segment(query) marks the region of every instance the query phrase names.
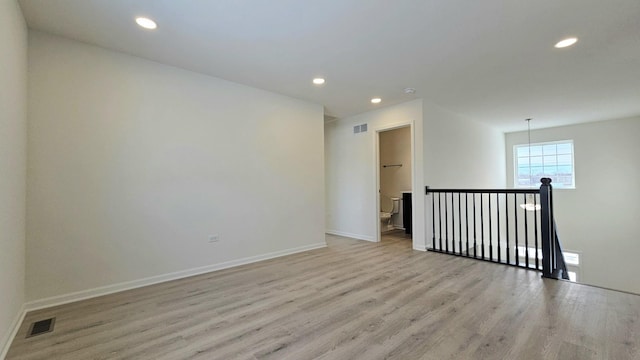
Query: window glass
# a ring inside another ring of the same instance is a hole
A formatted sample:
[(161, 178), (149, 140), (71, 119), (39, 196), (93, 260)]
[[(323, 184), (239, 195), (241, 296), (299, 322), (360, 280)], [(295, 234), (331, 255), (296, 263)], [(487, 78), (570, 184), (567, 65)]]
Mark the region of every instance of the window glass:
[(524, 144), (514, 146), (515, 175), (515, 187), (540, 187), (540, 178), (547, 177), (552, 178), (552, 186), (560, 188), (575, 188), (575, 181), (573, 149), (573, 142), (570, 140), (557, 142), (547, 143)]

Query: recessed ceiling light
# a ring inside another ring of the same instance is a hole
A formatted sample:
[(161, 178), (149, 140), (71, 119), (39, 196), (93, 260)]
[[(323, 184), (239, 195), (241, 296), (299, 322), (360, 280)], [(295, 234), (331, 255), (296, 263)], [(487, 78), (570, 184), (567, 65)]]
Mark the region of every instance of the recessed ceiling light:
[(371, 101), (371, 103), (376, 104), (380, 103), (381, 102), (381, 98), (372, 98)]
[(416, 89), (414, 88), (406, 88), (403, 90), (405, 94), (414, 94), (416, 91)]
[(137, 17), (135, 20), (138, 25), (146, 29), (155, 29), (157, 28), (157, 24), (152, 20), (148, 18), (144, 17)]
[(556, 48), (563, 48), (568, 47), (575, 44), (578, 40), (577, 38), (571, 37), (573, 38), (568, 38), (560, 41), (556, 44), (555, 45)]
[(325, 79), (323, 78), (314, 78), (313, 80), (313, 84), (317, 85), (321, 85), (325, 83)]

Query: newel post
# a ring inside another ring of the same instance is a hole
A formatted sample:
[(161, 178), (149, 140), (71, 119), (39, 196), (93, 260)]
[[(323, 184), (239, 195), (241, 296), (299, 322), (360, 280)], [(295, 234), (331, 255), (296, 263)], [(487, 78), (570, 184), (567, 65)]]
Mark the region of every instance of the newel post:
[(553, 256), (553, 249), (554, 249), (552, 241), (554, 240), (553, 218), (552, 201), (552, 193), (551, 178), (542, 178), (541, 181), (540, 193), (541, 213), (541, 226), (542, 248), (542, 253), (543, 277), (549, 278), (553, 278), (553, 269), (554, 265)]

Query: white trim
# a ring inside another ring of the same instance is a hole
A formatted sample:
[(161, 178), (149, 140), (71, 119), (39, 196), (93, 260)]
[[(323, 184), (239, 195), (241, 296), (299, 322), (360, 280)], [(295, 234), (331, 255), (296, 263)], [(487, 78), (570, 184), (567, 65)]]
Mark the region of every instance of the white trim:
[(31, 311), (88, 299), (119, 292), (165, 282), (184, 278), (229, 268), (261, 261), (307, 251), (327, 247), (326, 241), (314, 244), (258, 255), (206, 266), (184, 270), (176, 272), (125, 282), (80, 291), (76, 292), (28, 302), (24, 305), (27, 311)]
[(417, 244), (414, 244), (413, 246), (413, 250), (421, 251), (426, 252), (427, 250), (426, 246), (421, 245)]
[(574, 272), (576, 275), (576, 279), (575, 283), (578, 283), (583, 282), (583, 268), (582, 266), (584, 262), (584, 256), (582, 251), (579, 251), (567, 249), (563, 249), (563, 254), (567, 253), (573, 253), (578, 255), (579, 257), (579, 264), (575, 265), (576, 264), (571, 264), (565, 261), (567, 269), (570, 272)]
[(577, 264), (571, 264), (565, 261), (566, 265), (569, 266), (575, 267), (579, 267), (582, 265), (583, 261), (583, 255), (582, 251), (573, 250), (567, 249), (562, 249), (563, 251), (563, 255), (566, 253), (572, 253), (578, 255), (579, 259), (579, 263)]
[(24, 303), (20, 309), (14, 320), (9, 328), (10, 332), (9, 330), (7, 337), (3, 339), (0, 343), (0, 360), (5, 359), (10, 347), (20, 328), (25, 317), (26, 313), (26, 307)]
[(375, 238), (371, 236), (358, 234), (335, 230), (325, 230), (326, 235), (327, 234), (339, 236), (347, 237), (359, 240), (363, 240), (367, 241), (376, 242)]
[[(541, 184), (525, 186), (518, 184), (518, 159), (517, 150), (519, 147), (536, 146), (543, 145), (565, 144), (570, 143), (572, 148), (571, 152), (572, 180), (572, 186), (561, 186), (554, 184), (554, 190), (576, 190), (576, 185), (575, 152), (575, 148), (573, 139), (567, 139), (569, 140), (564, 140), (530, 143), (518, 143), (513, 145), (513, 185), (515, 189), (538, 189)], [(530, 162), (531, 154), (529, 153), (528, 157)], [(531, 162), (528, 167), (531, 168)]]

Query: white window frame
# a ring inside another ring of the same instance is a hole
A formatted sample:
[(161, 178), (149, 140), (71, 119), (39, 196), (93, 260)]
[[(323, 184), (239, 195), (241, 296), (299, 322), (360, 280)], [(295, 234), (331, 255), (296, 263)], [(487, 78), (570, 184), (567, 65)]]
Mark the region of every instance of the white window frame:
[[(552, 182), (551, 186), (554, 186), (554, 189), (576, 189), (576, 182), (575, 175), (576, 171), (575, 166), (575, 150), (574, 143), (572, 139), (568, 139), (566, 140), (555, 141), (545, 142), (539, 142), (528, 144), (526, 143), (522, 144), (515, 144), (513, 147), (513, 178), (514, 188), (538, 188), (540, 185), (540, 183), (527, 186), (518, 184), (518, 157), (517, 148), (525, 148), (531, 146), (540, 146), (558, 144), (565, 144), (570, 143), (572, 150), (571, 154), (572, 178), (572, 186), (563, 186)], [(531, 154), (529, 154), (529, 158), (531, 158)], [(531, 166), (531, 163), (528, 164)]]
[(574, 282), (578, 282), (582, 281), (582, 276), (581, 265), (583, 262), (583, 255), (581, 251), (563, 249), (563, 254), (569, 254), (577, 256), (578, 261), (577, 263), (573, 262), (569, 263), (565, 256), (565, 263), (567, 267), (567, 271), (575, 274), (575, 278), (570, 280), (570, 281)]

